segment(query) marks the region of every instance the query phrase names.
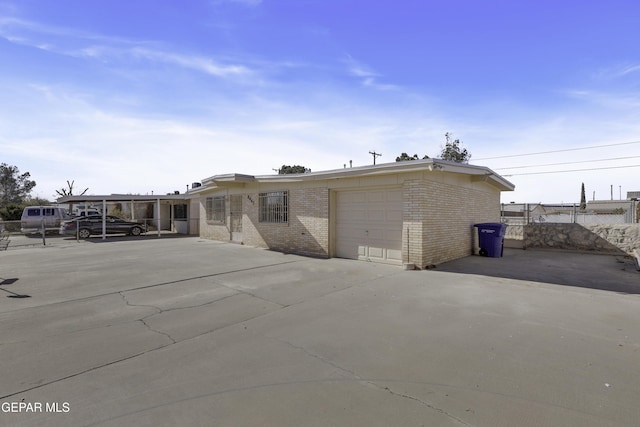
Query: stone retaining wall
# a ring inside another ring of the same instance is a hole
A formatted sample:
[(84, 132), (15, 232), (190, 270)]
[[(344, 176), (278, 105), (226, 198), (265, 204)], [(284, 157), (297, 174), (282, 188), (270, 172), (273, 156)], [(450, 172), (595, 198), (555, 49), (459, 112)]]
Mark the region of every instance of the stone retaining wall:
[(519, 227), (522, 228), (523, 247), (528, 248), (548, 248), (563, 249), (609, 253), (620, 253), (631, 254), (634, 249), (640, 248), (640, 224), (585, 225), (575, 224), (531, 224), (523, 226), (516, 226), (511, 230), (511, 234), (507, 234), (506, 238), (518, 239)]

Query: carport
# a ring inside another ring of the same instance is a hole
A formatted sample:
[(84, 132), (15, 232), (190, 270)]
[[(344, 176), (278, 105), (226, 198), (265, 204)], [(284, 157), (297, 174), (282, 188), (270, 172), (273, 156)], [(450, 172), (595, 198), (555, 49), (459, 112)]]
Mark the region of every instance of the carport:
[(91, 205), (99, 207), (102, 213), (102, 239), (106, 239), (106, 218), (109, 204), (119, 204), (123, 209), (131, 212), (131, 219), (136, 220), (136, 205), (142, 203), (153, 204), (152, 216), (145, 215), (145, 220), (149, 220), (157, 227), (157, 236), (160, 237), (162, 230), (169, 230), (181, 234), (197, 234), (199, 211), (190, 208), (190, 195), (184, 194), (150, 195), (110, 194), (112, 195), (97, 195), (67, 196), (57, 199), (58, 204), (68, 204), (71, 212), (74, 205)]

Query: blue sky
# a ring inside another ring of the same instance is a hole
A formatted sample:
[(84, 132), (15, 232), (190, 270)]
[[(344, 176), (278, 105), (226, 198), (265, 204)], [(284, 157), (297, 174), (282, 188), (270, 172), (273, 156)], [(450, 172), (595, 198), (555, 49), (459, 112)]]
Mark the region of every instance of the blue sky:
[[(384, 154), (377, 162), (393, 162), (401, 152), (438, 157), (448, 131), (472, 153), (471, 163), (490, 167), (514, 183), (517, 191), (503, 194), (503, 202), (579, 202), (581, 182), (585, 184), (588, 199), (608, 199), (630, 191), (640, 191), (640, 59), (639, 3), (635, 1), (522, 1), (196, 0), (174, 1), (0, 0), (0, 161), (30, 172), (37, 185), (33, 194), (49, 199), (70, 180), (91, 194), (129, 193), (156, 194), (186, 190), (187, 184), (222, 173), (269, 174), (282, 165), (301, 164), (315, 171), (372, 164), (371, 150)], [(580, 169), (577, 173), (541, 173)]]

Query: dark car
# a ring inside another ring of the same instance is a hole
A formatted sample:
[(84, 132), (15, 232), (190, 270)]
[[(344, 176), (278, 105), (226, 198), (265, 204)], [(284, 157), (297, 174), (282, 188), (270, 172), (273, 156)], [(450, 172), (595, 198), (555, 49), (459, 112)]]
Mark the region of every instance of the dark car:
[[(86, 217), (79, 217), (69, 220), (63, 222), (60, 227), (60, 235), (77, 235), (81, 238), (85, 239), (92, 235), (101, 235), (103, 232), (103, 223), (102, 216), (90, 216)], [(146, 231), (146, 225), (139, 223), (125, 220), (115, 216), (107, 215), (105, 221), (107, 234), (115, 234), (122, 233), (137, 236)]]

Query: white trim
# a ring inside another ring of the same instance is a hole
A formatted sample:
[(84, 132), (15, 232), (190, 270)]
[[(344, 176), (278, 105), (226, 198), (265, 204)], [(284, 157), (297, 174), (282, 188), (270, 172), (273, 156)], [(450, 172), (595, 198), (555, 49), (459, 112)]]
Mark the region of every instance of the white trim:
[(401, 173), (418, 172), (438, 173), (443, 172), (464, 174), (473, 176), (475, 180), (483, 180), (495, 186), (501, 191), (513, 191), (516, 186), (487, 167), (464, 164), (436, 159), (425, 159), (381, 164), (332, 170), (297, 174), (260, 175), (256, 176), (236, 174), (217, 175), (202, 180), (202, 187), (198, 188), (197, 192), (208, 191), (215, 188), (242, 185), (249, 183), (288, 183), (309, 181), (326, 180), (354, 177), (361, 177)]

